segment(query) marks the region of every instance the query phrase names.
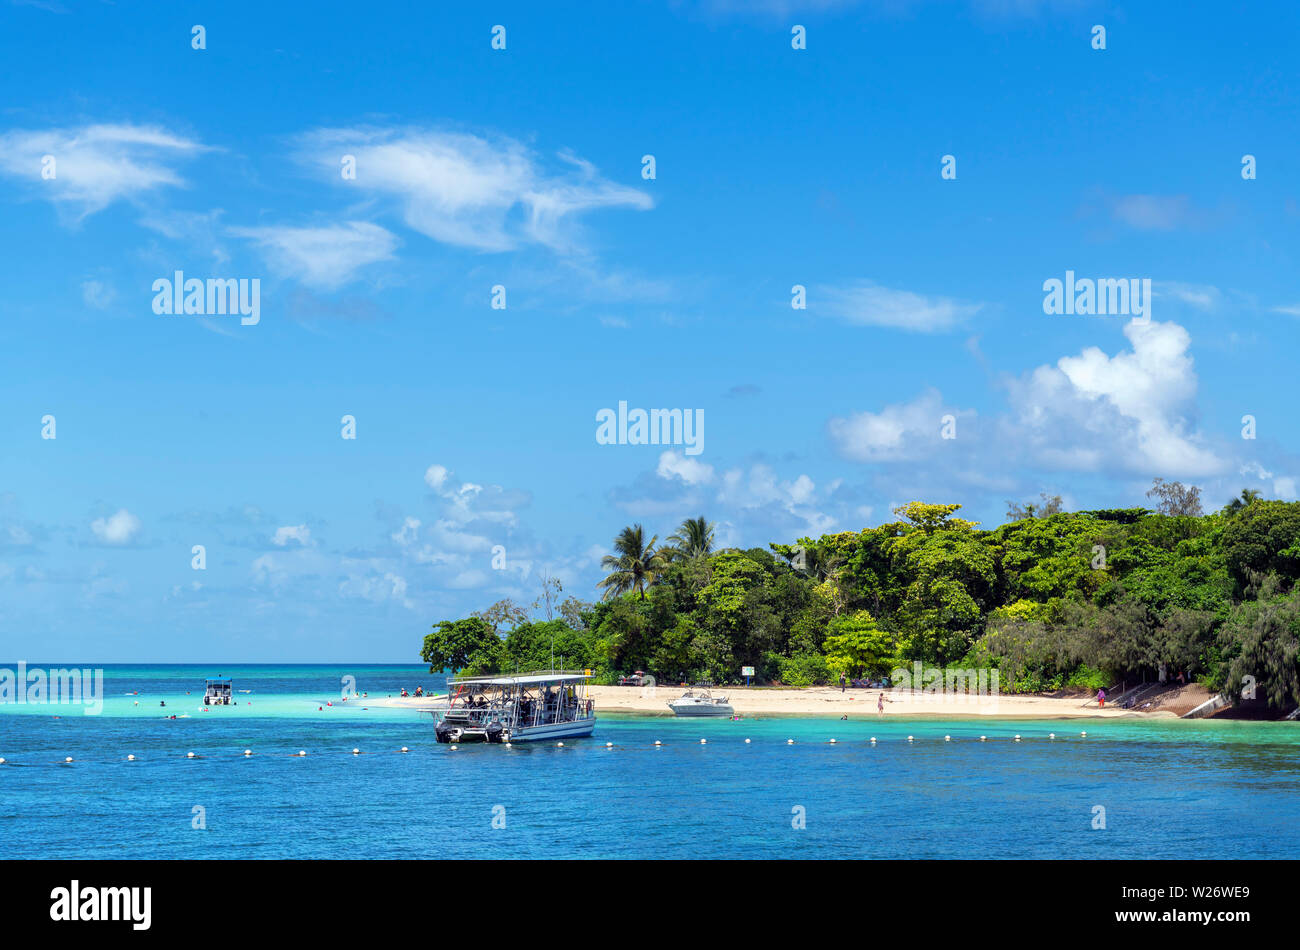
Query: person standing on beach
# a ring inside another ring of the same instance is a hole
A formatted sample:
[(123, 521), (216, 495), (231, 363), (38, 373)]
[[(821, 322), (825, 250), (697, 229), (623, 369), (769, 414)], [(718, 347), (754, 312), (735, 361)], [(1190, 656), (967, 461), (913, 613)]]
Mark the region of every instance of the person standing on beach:
[(846, 689), (846, 679), (844, 674), (841, 674), (839, 681), (841, 688), (842, 695)]
[(878, 697), (878, 715), (883, 715), (884, 694), (882, 690)]
[(1099, 688), (1097, 698), (1099, 704), (1099, 708), (1104, 708), (1105, 701), (1106, 695), (1104, 688)]

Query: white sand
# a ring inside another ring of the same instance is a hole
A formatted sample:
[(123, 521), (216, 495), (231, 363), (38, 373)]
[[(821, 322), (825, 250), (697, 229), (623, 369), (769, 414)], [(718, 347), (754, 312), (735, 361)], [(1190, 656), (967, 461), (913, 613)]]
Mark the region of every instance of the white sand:
[[(950, 716), (1016, 718), (1063, 718), (1170, 717), (1175, 714), (1164, 711), (1144, 713), (1107, 706), (1103, 711), (1085, 696), (1062, 698), (1027, 695), (986, 697), (905, 695), (886, 689), (883, 716)], [(843, 716), (854, 718), (878, 717), (877, 703), (881, 690), (849, 689), (841, 693), (838, 687), (813, 687), (804, 689), (727, 687), (712, 689), (713, 696), (726, 696), (738, 715)], [(685, 688), (662, 686), (651, 688), (605, 686), (588, 686), (590, 698), (594, 699), (597, 713), (611, 712), (673, 715), (667, 704), (681, 695)], [(427, 709), (445, 704), (445, 698), (370, 697), (366, 701), (369, 705)]]

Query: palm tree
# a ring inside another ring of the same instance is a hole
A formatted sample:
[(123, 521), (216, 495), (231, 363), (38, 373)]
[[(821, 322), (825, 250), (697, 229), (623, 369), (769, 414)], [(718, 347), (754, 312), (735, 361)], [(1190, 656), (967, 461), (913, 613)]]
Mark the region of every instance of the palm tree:
[(712, 553), (714, 537), (714, 525), (701, 516), (697, 518), (685, 520), (674, 534), (669, 536), (668, 541), (674, 545), (668, 553), (668, 557), (693, 560), (704, 557)]
[(1230, 503), (1226, 506), (1226, 511), (1230, 514), (1234, 514), (1248, 506), (1255, 501), (1259, 500), (1261, 494), (1258, 490), (1248, 489), (1243, 489), (1241, 493), (1240, 497), (1232, 499)]
[(606, 555), (602, 560), (602, 567), (611, 572), (597, 586), (605, 588), (603, 599), (616, 597), (635, 589), (645, 599), (645, 587), (656, 583), (664, 566), (664, 556), (655, 549), (657, 535), (645, 543), (643, 527), (640, 523), (630, 527), (625, 527), (613, 542), (617, 556)]

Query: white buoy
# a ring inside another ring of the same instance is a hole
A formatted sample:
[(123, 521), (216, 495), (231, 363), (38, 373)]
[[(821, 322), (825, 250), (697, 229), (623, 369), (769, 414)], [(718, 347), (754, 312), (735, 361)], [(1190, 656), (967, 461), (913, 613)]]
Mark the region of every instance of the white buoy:
[(2, 765), (4, 764), (6, 760), (4, 758), (0, 758), (0, 765)]
[(951, 741), (951, 736), (949, 735), (945, 735), (944, 739), (947, 743), (947, 741)]
[(505, 745), (506, 748), (512, 748), (512, 744), (510, 742), (506, 742)]
[(1018, 742), (1021, 741), (1021, 736), (1018, 734), (1014, 736), (1014, 741)]
[(296, 754), (300, 757), (304, 757), (307, 753), (305, 751), (301, 750)]
[(400, 750), (403, 753), (408, 753), (408, 747), (403, 746)]
[(655, 746), (661, 746), (661, 744), (662, 744), (660, 740), (655, 740), (654, 743)]
[(871, 737), (870, 741), (872, 744), (876, 744), (877, 740), (875, 736)]
[(357, 755), (359, 754), (359, 749), (355, 747), (352, 751), (352, 754)]
[(986, 736), (982, 735), (979, 737), (979, 741), (986, 741)]
[(611, 742), (607, 742), (606, 744), (606, 748), (611, 748), (613, 747), (613, 743)]
[(906, 739), (910, 742), (914, 741), (914, 737), (910, 734)]
[(129, 761), (134, 761), (136, 757), (132, 754), (128, 754), (127, 759)]
[(561, 741), (556, 743), (556, 747), (558, 748), (562, 748), (565, 744)]
[(707, 739), (703, 738), (700, 739), (700, 744), (707, 744)]
[(794, 740), (792, 739), (787, 739), (787, 744), (790, 745), (794, 744)]
[(73, 762), (73, 758), (70, 756), (65, 758), (65, 763), (69, 763)]
[(187, 758), (191, 758), (189, 759), (195, 758), (195, 753), (191, 752), (187, 752)]
[(1055, 733), (1049, 733), (1049, 739), (1055, 739)]
[(747, 738), (744, 740), (745, 744), (749, 744), (751, 743), (751, 739)]
[(458, 749), (458, 746), (454, 744), (450, 745), (450, 750), (454, 751)]
[(1081, 737), (1086, 737), (1087, 734), (1086, 731), (1080, 733)]
[(245, 757), (251, 756), (252, 754), (251, 750), (250, 750), (245, 749), (243, 753)]
[(834, 744), (836, 743), (836, 739), (832, 737), (829, 741), (830, 744)]

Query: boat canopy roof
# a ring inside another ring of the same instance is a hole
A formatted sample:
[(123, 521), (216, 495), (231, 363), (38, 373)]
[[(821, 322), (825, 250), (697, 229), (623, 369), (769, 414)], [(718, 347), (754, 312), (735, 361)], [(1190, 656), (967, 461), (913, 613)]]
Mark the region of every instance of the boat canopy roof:
[(449, 685), (484, 685), (501, 686), (580, 682), (590, 679), (590, 675), (586, 673), (538, 673), (509, 676), (493, 676), (456, 678), (449, 681)]

